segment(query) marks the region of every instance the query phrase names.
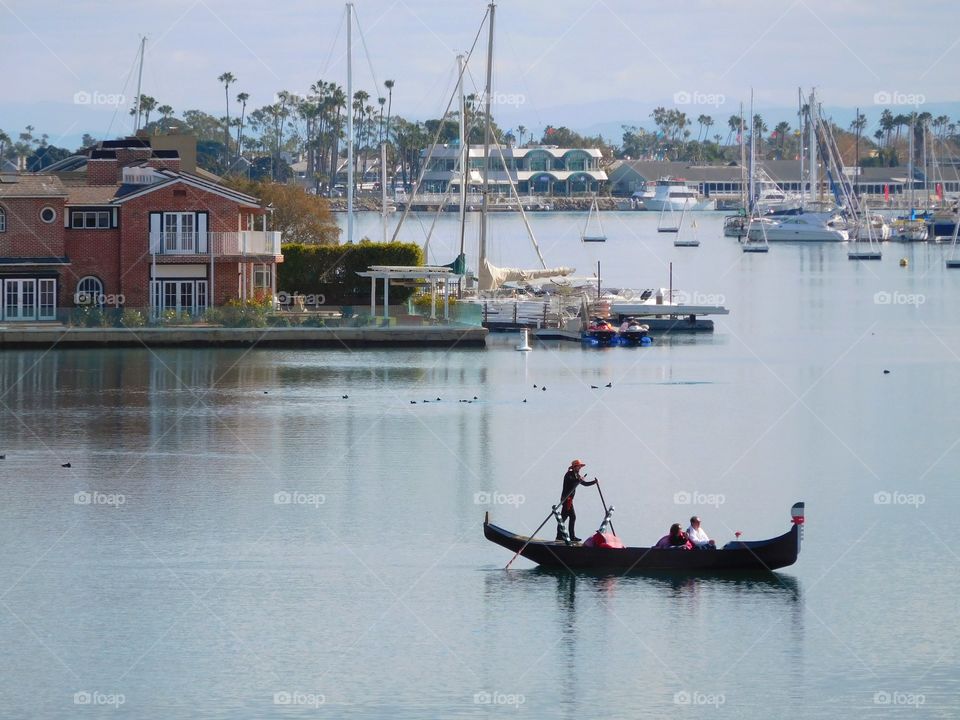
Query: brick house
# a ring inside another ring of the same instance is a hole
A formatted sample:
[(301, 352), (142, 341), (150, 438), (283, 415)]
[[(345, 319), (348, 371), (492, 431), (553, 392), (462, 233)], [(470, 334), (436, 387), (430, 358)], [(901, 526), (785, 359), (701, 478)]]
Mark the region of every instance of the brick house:
[(99, 147), (50, 167), (42, 174), (0, 175), (0, 321), (45, 321), (57, 319), (58, 311), (85, 304), (103, 304), (145, 309), (155, 317), (168, 310), (199, 314), (212, 305), (275, 293), (276, 265), (283, 260), (280, 251), (281, 233), (267, 230), (270, 210), (257, 199), (223, 186), (217, 177), (194, 167), (189, 172), (181, 167), (180, 150), (152, 148), (148, 137), (102, 142)]

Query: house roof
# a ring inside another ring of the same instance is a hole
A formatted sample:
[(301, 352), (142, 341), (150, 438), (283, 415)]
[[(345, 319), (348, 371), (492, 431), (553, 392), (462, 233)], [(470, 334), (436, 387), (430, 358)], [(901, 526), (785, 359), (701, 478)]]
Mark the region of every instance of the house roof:
[(259, 199), (232, 189), (218, 182), (214, 182), (200, 176), (185, 172), (177, 173), (165, 170), (159, 170), (156, 174), (166, 176), (167, 179), (144, 185), (122, 185), (117, 192), (113, 203), (119, 204), (133, 198), (143, 196), (158, 190), (178, 183), (188, 185), (202, 191), (220, 195), (241, 204), (257, 208), (262, 207)]
[(61, 181), (55, 176), (40, 174), (26, 174), (0, 176), (0, 198), (27, 197), (64, 197), (68, 194)]
[(71, 186), (67, 189), (69, 193), (66, 205), (107, 205), (111, 204), (117, 195), (120, 186), (116, 185), (88, 186)]

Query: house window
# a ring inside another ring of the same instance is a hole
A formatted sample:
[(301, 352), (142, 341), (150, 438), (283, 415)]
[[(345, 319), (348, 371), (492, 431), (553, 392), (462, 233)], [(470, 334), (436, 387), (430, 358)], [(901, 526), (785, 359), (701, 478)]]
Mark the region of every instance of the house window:
[(0, 208), (0, 232), (6, 232), (6, 216), (4, 208)]
[(162, 247), (164, 253), (196, 253), (195, 213), (163, 213), (163, 242)]
[(193, 315), (200, 315), (206, 310), (208, 301), (208, 284), (206, 280), (164, 280), (151, 281), (152, 310), (155, 317), (161, 316), (165, 312), (172, 311), (178, 314), (183, 313), (189, 313)]
[(91, 276), (85, 276), (78, 282), (74, 298), (74, 304), (83, 306), (96, 305), (100, 305), (104, 302), (103, 284), (97, 277)]
[(111, 222), (111, 212), (106, 210), (86, 211), (71, 211), (71, 228), (76, 229), (105, 229), (110, 228)]
[(48, 223), (53, 223), (56, 219), (57, 215), (55, 209), (49, 206), (43, 207), (40, 212), (40, 218), (43, 222)]
[(270, 265), (266, 264), (255, 264), (253, 270), (253, 289), (255, 295), (259, 294), (268, 295), (272, 294), (272, 269)]

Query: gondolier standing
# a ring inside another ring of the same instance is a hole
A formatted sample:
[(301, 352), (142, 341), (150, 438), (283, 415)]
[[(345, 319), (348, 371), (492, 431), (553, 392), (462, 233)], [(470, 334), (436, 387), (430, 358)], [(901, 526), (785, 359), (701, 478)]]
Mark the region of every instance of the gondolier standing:
[[(579, 485), (588, 486), (596, 485), (598, 481), (586, 481), (580, 474), (580, 469), (586, 466), (580, 459), (573, 460), (563, 478), (563, 487), (561, 497), (562, 504), (561, 519), (569, 519), (569, 536), (572, 541), (581, 541), (575, 534), (575, 527), (576, 515), (573, 502), (576, 490)], [(557, 541), (563, 541), (562, 536), (558, 533)]]

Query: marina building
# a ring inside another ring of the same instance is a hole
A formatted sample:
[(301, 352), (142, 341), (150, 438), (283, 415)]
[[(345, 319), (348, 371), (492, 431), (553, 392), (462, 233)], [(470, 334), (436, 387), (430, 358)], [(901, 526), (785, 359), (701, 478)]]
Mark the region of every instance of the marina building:
[[(483, 147), (469, 146), (468, 151), (468, 192), (479, 192), (484, 182), (484, 173), (488, 173), (492, 192), (509, 196), (511, 180), (521, 195), (562, 196), (588, 195), (605, 192), (608, 178), (601, 166), (602, 154), (600, 150), (591, 148), (562, 148), (551, 146), (520, 148), (505, 146), (492, 146), (489, 159), (485, 158)], [(424, 176), (424, 189), (431, 194), (459, 191), (461, 176), (459, 165), (461, 151), (459, 146), (451, 144), (421, 150), (420, 155), (423, 162), (430, 156)]]

